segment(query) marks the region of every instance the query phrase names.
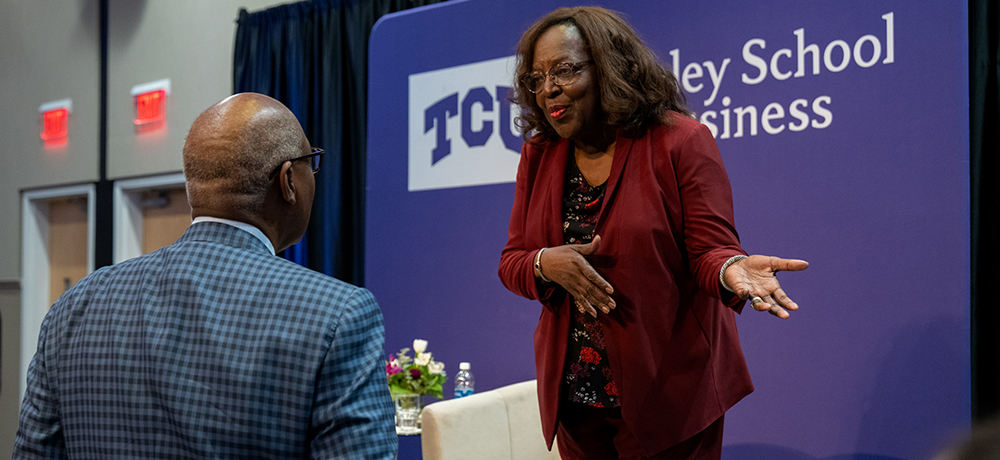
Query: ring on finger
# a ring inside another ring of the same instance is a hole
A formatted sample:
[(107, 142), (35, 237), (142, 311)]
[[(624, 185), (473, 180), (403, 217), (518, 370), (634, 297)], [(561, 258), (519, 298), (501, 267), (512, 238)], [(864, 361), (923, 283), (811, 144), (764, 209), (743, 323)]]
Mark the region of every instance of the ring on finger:
[(585, 309), (584, 305), (578, 300), (575, 300), (575, 303), (577, 308), (579, 312), (584, 313), (586, 312)]
[(763, 302), (763, 299), (759, 296), (754, 296), (750, 298), (751, 305), (754, 305), (759, 302)]

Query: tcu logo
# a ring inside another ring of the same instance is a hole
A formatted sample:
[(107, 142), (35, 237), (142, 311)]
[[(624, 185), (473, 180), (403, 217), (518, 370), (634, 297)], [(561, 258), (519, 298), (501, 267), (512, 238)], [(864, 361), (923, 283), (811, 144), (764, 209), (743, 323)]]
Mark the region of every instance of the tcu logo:
[(409, 76), (408, 139), (408, 191), (417, 191), (514, 182), (523, 142), (513, 123), (519, 109), (508, 100), (515, 58), (509, 57), (416, 74)]
[[(469, 147), (485, 146), (494, 130), (494, 122), (484, 117), (479, 130), (473, 129), (473, 108), (477, 104), (483, 112), (492, 112), (494, 107), (494, 98), (485, 87), (476, 87), (467, 92), (461, 103), (461, 137)], [(424, 125), (425, 133), (436, 127), (436, 145), (432, 152), (432, 165), (451, 153), (451, 140), (447, 137), (446, 122), (448, 118), (458, 115), (458, 92), (444, 98), (425, 110)], [(504, 146), (509, 150), (519, 152), (523, 142), (520, 136), (511, 131), (511, 104), (507, 97), (510, 93), (511, 88), (497, 85), (495, 99), (499, 106), (498, 130)]]

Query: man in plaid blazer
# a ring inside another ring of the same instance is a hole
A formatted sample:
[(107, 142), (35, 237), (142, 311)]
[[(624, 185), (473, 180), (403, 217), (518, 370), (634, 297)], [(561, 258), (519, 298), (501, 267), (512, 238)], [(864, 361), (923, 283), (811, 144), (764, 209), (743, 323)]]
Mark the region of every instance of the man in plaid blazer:
[(276, 100), (257, 94), (239, 94), (214, 105), (197, 118), (187, 137), (183, 153), (188, 196), (195, 222), (176, 243), (153, 253), (93, 272), (58, 299), (43, 322), (20, 415), (14, 458), (322, 458), (393, 459), (397, 449), (392, 404), (385, 379), (382, 317), (372, 293), (291, 263), (273, 255), (301, 239), (309, 219), (321, 150), (311, 148), (293, 114)]

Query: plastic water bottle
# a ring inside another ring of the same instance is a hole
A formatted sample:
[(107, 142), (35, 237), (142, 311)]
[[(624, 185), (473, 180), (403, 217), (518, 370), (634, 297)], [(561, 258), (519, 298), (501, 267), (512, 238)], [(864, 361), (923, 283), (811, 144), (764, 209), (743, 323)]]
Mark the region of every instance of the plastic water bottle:
[(455, 388), (454, 397), (459, 398), (474, 394), (474, 378), (470, 370), (470, 363), (466, 362), (461, 362), (459, 365), (459, 371), (456, 375), (455, 380)]

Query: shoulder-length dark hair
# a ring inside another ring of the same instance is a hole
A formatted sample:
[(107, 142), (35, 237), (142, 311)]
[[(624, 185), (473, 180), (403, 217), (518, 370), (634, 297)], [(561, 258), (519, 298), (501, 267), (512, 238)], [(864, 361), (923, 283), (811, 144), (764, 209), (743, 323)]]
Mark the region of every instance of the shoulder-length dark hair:
[(598, 7), (570, 7), (555, 10), (540, 19), (523, 34), (518, 44), (513, 101), (520, 105), (521, 113), (516, 122), (527, 140), (534, 133), (550, 139), (558, 137), (535, 100), (535, 96), (520, 84), (520, 77), (532, 71), (535, 45), (540, 36), (551, 27), (571, 23), (580, 33), (594, 62), (592, 67), (599, 86), (601, 106), (606, 125), (629, 136), (639, 136), (656, 123), (670, 125), (669, 109), (691, 117), (695, 115), (686, 108), (685, 98), (674, 75), (663, 67), (655, 55), (630, 26), (616, 12)]

